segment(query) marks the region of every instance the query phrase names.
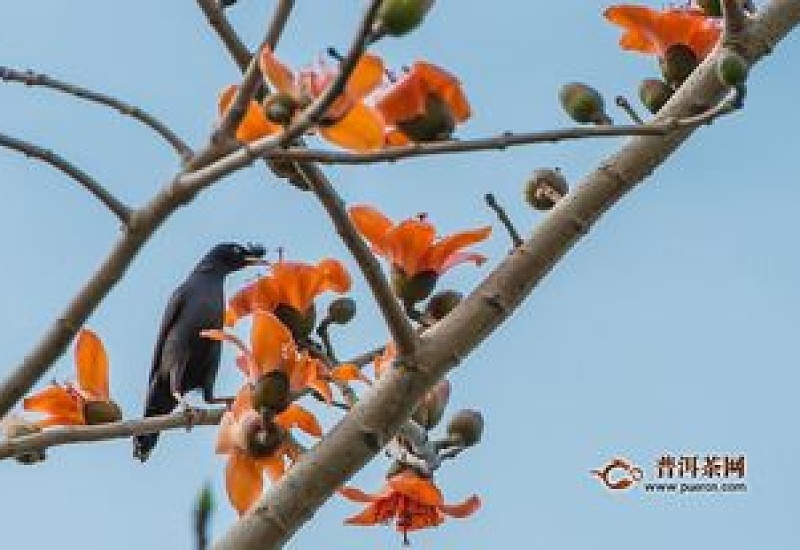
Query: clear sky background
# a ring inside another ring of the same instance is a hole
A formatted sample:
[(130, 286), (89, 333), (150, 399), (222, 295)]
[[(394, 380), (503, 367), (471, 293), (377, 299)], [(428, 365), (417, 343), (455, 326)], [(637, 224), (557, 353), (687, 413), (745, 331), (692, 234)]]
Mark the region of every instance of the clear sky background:
[[(483, 549), (492, 546), (561, 549), (786, 548), (798, 545), (798, 347), (800, 255), (798, 251), (797, 70), (800, 42), (796, 33), (752, 74), (746, 109), (701, 131), (646, 182), (607, 215), (536, 290), (523, 307), (455, 372), (452, 407), (479, 407), (486, 415), (485, 441), (442, 469), (438, 479), (449, 502), (478, 492), (485, 506), (470, 520), (455, 520), (412, 537), (415, 548)], [(403, 40), (385, 40), (376, 49), (396, 68), (423, 57), (450, 69), (462, 79), (476, 115), (458, 134), (462, 137), (553, 128), (569, 124), (557, 107), (557, 88), (570, 79), (590, 81), (610, 97), (620, 92), (634, 98), (638, 80), (655, 74), (655, 60), (618, 51), (619, 31), (601, 19), (604, 3), (582, 0), (551, 2), (441, 0), (423, 28)], [(33, 0), (0, 3), (0, 64), (36, 70), (117, 95), (161, 116), (194, 145), (203, 145), (214, 120), (217, 90), (239, 76), (192, 0), (126, 2)], [(130, 440), (52, 449), (46, 462), (33, 467), (0, 462), (0, 512), (3, 548), (159, 549), (192, 547), (190, 509), (201, 483), (211, 479), (219, 497), (212, 531), (218, 536), (236, 520), (222, 487), (224, 461), (213, 454), (214, 429), (166, 434), (146, 466), (132, 459)], [(111, 390), (129, 418), (140, 414), (157, 326), (168, 295), (209, 247), (222, 240), (259, 240), (269, 247), (285, 246), (288, 257), (313, 261), (331, 254), (354, 266), (314, 199), (280, 183), (260, 165), (219, 183), (167, 221), (88, 322), (102, 337), (111, 356)], [(0, 305), (5, 319), (0, 340), (0, 375), (14, 368), (106, 254), (117, 235), (117, 221), (61, 173), (0, 149)], [(371, 202), (396, 218), (425, 211), (444, 232), (496, 222), (481, 198), (493, 191), (521, 229), (527, 232), (541, 219), (520, 200), (523, 183), (531, 169), (558, 166), (574, 182), (622, 142), (597, 140), (357, 168), (326, 169), (348, 201)], [(179, 166), (171, 151), (138, 124), (110, 111), (44, 90), (0, 85), (0, 131), (53, 148), (98, 178), (127, 203), (139, 205), (165, 184)], [(628, 456), (652, 478), (655, 459), (664, 454), (746, 454), (748, 493), (654, 496), (637, 489), (620, 495), (607, 492), (587, 473), (615, 455)], [(300, 0), (278, 51), (290, 64), (303, 64), (330, 44), (345, 49), (364, 2)], [(390, 529), (345, 527), (341, 521), (361, 508), (334, 497), (288, 546), (292, 548), (396, 548), (401, 539)], [(354, 326), (336, 333), (340, 354), (347, 357), (387, 339), (360, 275), (354, 274), (359, 313)], [(491, 258), (485, 268), (460, 267), (442, 281), (466, 292), (509, 250), (507, 237), (500, 227), (480, 249)], [(273, 1), (243, 0), (229, 14), (250, 46), (260, 41)], [(377, 460), (354, 481), (365, 490), (379, 490), (386, 463)], [(228, 354), (216, 387), (233, 392), (240, 380)], [(71, 350), (48, 374), (47, 379), (74, 377)], [(230, 278), (229, 290), (251, 277), (252, 273)], [(338, 417), (322, 415), (327, 427)]]

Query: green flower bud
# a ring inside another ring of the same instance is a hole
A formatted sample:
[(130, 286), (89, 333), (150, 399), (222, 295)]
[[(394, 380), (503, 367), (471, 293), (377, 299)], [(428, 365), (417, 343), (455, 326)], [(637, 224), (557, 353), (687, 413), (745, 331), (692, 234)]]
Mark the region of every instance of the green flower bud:
[(750, 63), (741, 55), (733, 51), (726, 49), (722, 53), (717, 60), (716, 67), (716, 71), (719, 81), (724, 85), (733, 87), (742, 85), (747, 79), (750, 67)]
[(267, 119), (276, 124), (284, 126), (288, 125), (291, 121), (298, 107), (298, 105), (294, 98), (288, 94), (282, 93), (279, 93), (268, 96), (265, 100), (263, 105), (264, 113)]
[(206, 482), (201, 489), (197, 496), (195, 510), (197, 514), (207, 518), (213, 510), (214, 504), (213, 492), (209, 483)]
[(666, 51), (660, 61), (661, 70), (665, 81), (672, 87), (677, 89), (692, 73), (699, 63), (697, 56), (690, 47), (682, 44), (672, 44)]
[(83, 412), (87, 425), (93, 425), (117, 422), (122, 419), (122, 414), (120, 409), (117, 404), (112, 401), (87, 401), (84, 405)]
[(349, 297), (341, 297), (334, 300), (329, 304), (327, 317), (333, 322), (342, 325), (349, 323), (353, 319), (356, 314), (357, 309), (355, 300)]
[(722, 17), (722, 10), (720, 0), (698, 0), (698, 4), (699, 6), (707, 16), (716, 17)]
[(412, 307), (417, 303), (427, 298), (433, 290), (438, 279), (438, 274), (432, 271), (421, 272), (409, 278), (400, 269), (392, 268), (392, 286), (395, 293), (401, 300), (407, 309)]
[(475, 445), (479, 442), (482, 436), (484, 421), (481, 413), (477, 410), (463, 409), (456, 413), (450, 420), (447, 427), (448, 436), (459, 444), (466, 447)]
[(284, 411), (289, 405), (291, 401), (291, 393), (289, 377), (285, 372), (277, 370), (273, 370), (259, 377), (253, 385), (253, 405), (256, 410), (261, 410), (265, 409), (273, 415)]
[(537, 169), (531, 175), (526, 183), (524, 191), (524, 196), (527, 203), (534, 208), (538, 210), (545, 211), (554, 207), (556, 203), (568, 193), (568, 185), (566, 180), (558, 169)]
[(447, 104), (437, 94), (428, 94), (426, 101), (426, 112), (404, 122), (397, 122), (398, 129), (414, 142), (432, 142), (450, 139), (456, 127), (455, 120)]
[(425, 309), (425, 313), (431, 318), (438, 321), (447, 316), (462, 300), (463, 296), (460, 292), (453, 290), (444, 290), (433, 295), (428, 302)]
[(641, 82), (639, 89), (639, 96), (640, 100), (650, 113), (656, 114), (670, 98), (673, 93), (673, 89), (663, 81), (659, 79), (646, 79)]
[(608, 124), (611, 122), (605, 111), (604, 101), (601, 95), (593, 88), (585, 84), (573, 82), (562, 86), (559, 92), (559, 98), (562, 106), (567, 114), (576, 122), (583, 124)]
[(316, 311), (313, 303), (306, 312), (302, 313), (290, 306), (285, 304), (280, 304), (274, 311), (275, 316), (291, 331), (295, 340), (304, 340), (312, 331), (316, 323)]
[(377, 18), (379, 31), (392, 36), (401, 36), (406, 34), (419, 26), (432, 3), (430, 0), (384, 0), (379, 10)]
[(441, 420), (446, 407), (449, 401), (451, 390), (451, 385), (447, 379), (441, 381), (433, 388), (421, 399), (414, 412), (412, 418), (426, 430), (430, 430), (436, 426)]

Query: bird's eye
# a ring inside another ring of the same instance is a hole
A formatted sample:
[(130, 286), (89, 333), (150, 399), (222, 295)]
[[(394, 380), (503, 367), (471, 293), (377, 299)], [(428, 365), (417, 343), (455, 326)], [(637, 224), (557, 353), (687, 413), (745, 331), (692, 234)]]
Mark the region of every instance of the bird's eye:
[(236, 246), (235, 249), (235, 253), (238, 255), (245, 255), (246, 251), (243, 247), (239, 246)]

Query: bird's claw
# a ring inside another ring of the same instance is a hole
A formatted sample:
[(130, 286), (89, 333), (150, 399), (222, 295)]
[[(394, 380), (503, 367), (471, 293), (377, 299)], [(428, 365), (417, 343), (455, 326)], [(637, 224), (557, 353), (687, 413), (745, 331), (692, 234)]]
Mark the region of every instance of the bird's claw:
[(199, 424), (202, 416), (202, 412), (198, 409), (191, 406), (187, 404), (183, 404), (183, 413), (185, 418), (186, 424), (186, 430), (190, 432), (195, 425)]

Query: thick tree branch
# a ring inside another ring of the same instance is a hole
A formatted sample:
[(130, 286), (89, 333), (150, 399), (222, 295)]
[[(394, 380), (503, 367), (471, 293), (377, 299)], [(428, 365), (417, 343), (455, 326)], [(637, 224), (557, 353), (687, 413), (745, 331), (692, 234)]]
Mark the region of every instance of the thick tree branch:
[(69, 176), (83, 187), (97, 199), (115, 215), (116, 215), (123, 224), (127, 224), (131, 214), (130, 209), (121, 202), (102, 185), (86, 173), (65, 159), (51, 151), (28, 142), (0, 134), (0, 146), (19, 152), (29, 157), (38, 159), (50, 165)]
[(169, 144), (181, 157), (183, 161), (187, 161), (193, 154), (191, 148), (168, 127), (158, 119), (141, 109), (111, 96), (97, 92), (38, 73), (31, 71), (21, 71), (6, 67), (0, 67), (0, 79), (5, 81), (22, 83), (29, 86), (41, 86), (109, 107), (140, 122), (155, 132)]
[[(529, 238), (498, 266), (470, 296), (422, 337), (421, 348), (417, 354), (384, 374), (370, 392), (359, 401), (353, 410), (316, 446), (215, 545), (216, 550), (260, 550), (280, 548), (346, 480), (367, 463), (391, 438), (410, 414), (415, 403), (437, 380), (456, 365), (509, 315), (601, 215), (654, 170), (691, 135), (693, 129), (683, 129), (662, 137), (651, 136), (631, 138), (621, 149), (584, 178), (579, 186), (556, 206)], [(774, 44), (800, 22), (800, 0), (773, 0), (755, 20), (747, 42), (746, 55), (753, 62), (768, 52), (766, 45)], [(662, 109), (658, 119), (677, 118), (692, 112), (697, 103), (714, 104), (724, 92), (715, 75), (716, 50)]]
[(10, 458), (34, 451), (44, 450), (51, 447), (64, 445), (93, 442), (132, 437), (138, 435), (201, 425), (218, 425), (225, 409), (192, 409), (192, 416), (179, 412), (168, 415), (90, 426), (75, 426), (51, 428), (35, 434), (0, 441), (0, 460)]

